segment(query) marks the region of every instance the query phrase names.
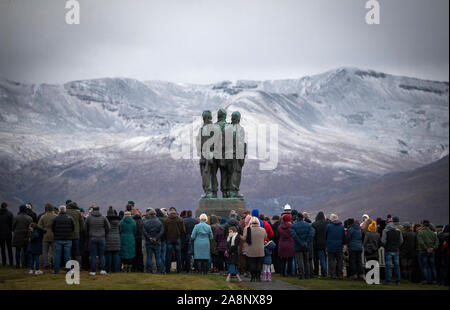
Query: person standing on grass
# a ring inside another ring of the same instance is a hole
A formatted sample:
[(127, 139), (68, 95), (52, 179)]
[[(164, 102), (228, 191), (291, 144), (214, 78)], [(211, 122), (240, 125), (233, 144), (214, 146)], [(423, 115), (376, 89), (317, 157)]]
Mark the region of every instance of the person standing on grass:
[(399, 256), (400, 248), (403, 242), (403, 237), (401, 231), (396, 227), (392, 221), (392, 218), (388, 218), (388, 223), (382, 233), (381, 242), (384, 246), (385, 250), (385, 285), (388, 285), (390, 282), (390, 268), (393, 259), (394, 265), (394, 271), (396, 280), (396, 284), (399, 285), (401, 280)]
[(379, 261), (379, 251), (378, 253), (380, 246), (380, 236), (378, 232), (377, 231), (377, 225), (375, 221), (372, 221), (368, 227), (368, 231), (365, 235), (363, 243), (364, 254), (366, 262), (367, 261), (374, 260)]
[(346, 238), (346, 243), (348, 244), (349, 258), (349, 272), (348, 277), (353, 280), (359, 279), (363, 280), (365, 278), (364, 274), (364, 270), (362, 264), (362, 244), (363, 234), (359, 223), (353, 219), (349, 219), (349, 227), (347, 231)]
[[(161, 271), (164, 275), (166, 272), (166, 254), (167, 250), (166, 235), (165, 237), (166, 233), (164, 230), (164, 233), (161, 238), (161, 248), (160, 253), (161, 267)], [(167, 216), (165, 212), (164, 213), (162, 209), (157, 208), (155, 209), (157, 218), (160, 220), (163, 225), (164, 229), (166, 229), (165, 227), (165, 223), (167, 220)], [(197, 223), (195, 222), (194, 226)], [(190, 234), (189, 237), (190, 239)]]
[(314, 269), (313, 271), (315, 276), (319, 276), (319, 264), (320, 268), (321, 277), (327, 277), (327, 267), (326, 260), (327, 262), (326, 253), (326, 228), (329, 222), (325, 218), (324, 212), (319, 211), (312, 226), (315, 232), (313, 240), (313, 253)]
[(310, 264), (309, 266), (311, 251), (311, 244), (313, 240), (315, 232), (311, 225), (304, 221), (304, 217), (302, 213), (298, 213), (297, 217), (297, 221), (291, 226), (290, 233), (294, 240), (295, 256), (299, 274), (299, 279), (308, 279), (311, 277), (310, 270)]
[(135, 244), (136, 224), (134, 220), (132, 219), (130, 211), (126, 211), (123, 218), (120, 223), (120, 252), (125, 272), (131, 272), (133, 260), (135, 256)]
[(430, 227), (430, 223), (428, 220), (424, 220), (422, 223), (423, 228), (418, 232), (417, 237), (417, 242), (418, 256), (422, 277), (422, 284), (435, 284), (437, 279), (436, 273), (435, 262), (435, 252), (439, 246), (439, 242), (438, 238), (436, 234)]
[(412, 274), (414, 259), (417, 255), (417, 234), (413, 231), (410, 223), (404, 223), (403, 228), (404, 229), (402, 233), (404, 241), (400, 248), (400, 262), (402, 278), (404, 278), (412, 282), (413, 279)]
[(225, 269), (225, 261), (224, 254), (226, 250), (227, 241), (225, 237), (224, 226), (224, 225), (219, 224), (216, 228), (214, 233), (213, 233), (217, 251), (217, 272), (221, 273), (222, 275)]
[(106, 218), (101, 215), (99, 206), (94, 206), (92, 211), (90, 215), (87, 219), (85, 223), (85, 228), (86, 234), (89, 239), (90, 263), (91, 270), (90, 275), (96, 275), (96, 257), (99, 256), (100, 270), (100, 274), (108, 274), (105, 270), (105, 252), (106, 236), (110, 230), (110, 224)]
[(273, 251), (275, 248), (275, 243), (271, 240), (267, 241), (269, 242), (265, 242), (264, 251), (265, 255), (263, 265), (263, 281), (267, 282), (271, 282), (271, 275), (272, 255)]
[(450, 253), (449, 240), (449, 226), (448, 224), (443, 227), (443, 231), (438, 234), (439, 244), (439, 248), (438, 248), (440, 259), (439, 258), (440, 263), (439, 278), (439, 285), (443, 285), (448, 286), (449, 282), (449, 257)]
[(72, 242), (71, 241), (72, 235), (75, 229), (75, 224), (72, 217), (71, 217), (66, 214), (66, 205), (61, 205), (58, 210), (59, 210), (58, 216), (53, 219), (51, 226), (51, 230), (53, 231), (54, 239), (54, 269), (53, 273), (58, 275), (61, 263), (62, 255), (64, 256), (63, 268), (65, 268), (67, 262), (70, 258)]
[(182, 251), (182, 262), (183, 270), (188, 273), (191, 272), (191, 255), (190, 251), (191, 245), (191, 235), (194, 228), (197, 223), (195, 219), (193, 218), (192, 217), (192, 211), (187, 209), (185, 218), (183, 218), (184, 226), (185, 224), (186, 233), (184, 236), (183, 240)]
[(191, 234), (191, 238), (194, 244), (194, 259), (197, 264), (197, 270), (205, 275), (207, 274), (208, 270), (208, 262), (211, 258), (210, 253), (210, 243), (213, 239), (213, 235), (211, 227), (205, 222), (209, 219), (206, 214), (201, 214), (199, 218), (201, 222), (195, 226)]
[(251, 275), (251, 282), (261, 281), (262, 264), (263, 264), (265, 255), (264, 250), (264, 241), (267, 237), (267, 233), (263, 227), (261, 227), (260, 221), (257, 217), (253, 216), (250, 221), (250, 225), (244, 232), (243, 236), (247, 243), (247, 255), (248, 265)]
[(31, 217), (27, 213), (27, 208), (24, 204), (19, 208), (19, 212), (17, 216), (13, 218), (12, 229), (14, 233), (13, 237), (12, 244), (15, 248), (15, 252), (16, 264), (17, 268), (28, 268), (28, 263), (27, 250), (29, 239), (29, 226), (33, 221)]
[(105, 257), (105, 261), (106, 265), (105, 270), (108, 272), (121, 272), (120, 264), (121, 266), (120, 257), (120, 228), (119, 230), (120, 220), (121, 220), (116, 211), (110, 206), (107, 212), (107, 219), (110, 224), (110, 230), (106, 235), (105, 250), (106, 252)]
[(80, 243), (80, 231), (82, 231), (84, 226), (84, 221), (77, 203), (75, 202), (69, 202), (66, 206), (66, 214), (72, 217), (74, 221), (75, 225), (75, 229), (72, 235), (71, 259), (76, 260), (81, 264)]
[(345, 240), (345, 234), (344, 225), (339, 221), (339, 217), (335, 214), (331, 214), (330, 218), (332, 222), (328, 224), (326, 230), (326, 237), (327, 243), (326, 247), (328, 255), (328, 276), (332, 279), (338, 278), (339, 279), (343, 279), (343, 247)]
[(15, 265), (13, 262), (12, 243), (12, 226), (14, 215), (8, 210), (8, 206), (6, 202), (1, 203), (0, 216), (0, 242), (2, 261), (3, 266), (7, 265), (6, 264), (6, 248), (8, 252), (9, 264), (11, 266)]
[(231, 276), (236, 275), (237, 280), (240, 282), (242, 281), (240, 277), (238, 268), (239, 258), (239, 251), (240, 237), (238, 233), (238, 229), (234, 226), (229, 227), (227, 242), (227, 246), (226, 251), (224, 255), (226, 259), (228, 266), (227, 276), (226, 281), (229, 282), (231, 278)]
[[(282, 222), (278, 229), (279, 238), (278, 253), (281, 259), (281, 274), (284, 278), (292, 273), (292, 262), (295, 255), (295, 243), (293, 238), (290, 232), (292, 224), (291, 223), (292, 218), (290, 214), (284, 214), (282, 217)], [(287, 273), (286, 270), (286, 264), (287, 266)]]
[(143, 221), (141, 216), (139, 210), (135, 209), (132, 210), (133, 219), (136, 223), (135, 246), (135, 251), (136, 251), (132, 269), (135, 272), (144, 272), (143, 251)]
[(153, 259), (153, 252), (155, 255), (157, 270), (158, 272), (162, 273), (162, 269), (160, 257), (161, 238), (164, 233), (164, 229), (163, 225), (160, 220), (156, 216), (156, 211), (152, 209), (148, 213), (148, 219), (144, 222), (143, 227), (143, 232), (145, 237), (147, 258), (146, 263), (146, 270), (148, 273), (152, 273)]
[(30, 269), (29, 274), (33, 274), (33, 271), (36, 275), (43, 274), (39, 267), (39, 258), (42, 253), (43, 243), (43, 237), (46, 231), (47, 230), (40, 227), (35, 223), (31, 223), (30, 226), (30, 242), (28, 246), (28, 252), (30, 255)]
[(37, 225), (47, 230), (44, 235), (43, 240), (43, 267), (47, 269), (50, 268), (50, 264), (53, 260), (53, 232), (51, 228), (53, 219), (57, 216), (54, 211), (54, 206), (48, 202), (45, 206), (45, 212), (40, 218)]
[(186, 232), (185, 226), (183, 220), (178, 215), (175, 209), (171, 208), (169, 215), (167, 219), (164, 223), (164, 232), (167, 246), (166, 253), (165, 267), (166, 273), (170, 273), (172, 254), (175, 250), (177, 269), (177, 273), (181, 273), (181, 242)]

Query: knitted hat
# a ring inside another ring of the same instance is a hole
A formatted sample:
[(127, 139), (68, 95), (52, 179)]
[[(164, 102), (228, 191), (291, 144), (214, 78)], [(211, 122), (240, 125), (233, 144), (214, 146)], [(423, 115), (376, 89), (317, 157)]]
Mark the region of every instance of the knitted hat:
[(395, 216), (392, 218), (394, 223), (400, 222), (399, 221), (399, 217)]
[(135, 205), (135, 202), (130, 200), (129, 202), (128, 200), (128, 204), (133, 205)]
[(372, 221), (370, 225), (368, 227), (368, 231), (371, 232), (376, 232), (377, 228), (377, 225), (375, 221)]
[(131, 217), (131, 212), (127, 211), (125, 212), (124, 213), (124, 217)]

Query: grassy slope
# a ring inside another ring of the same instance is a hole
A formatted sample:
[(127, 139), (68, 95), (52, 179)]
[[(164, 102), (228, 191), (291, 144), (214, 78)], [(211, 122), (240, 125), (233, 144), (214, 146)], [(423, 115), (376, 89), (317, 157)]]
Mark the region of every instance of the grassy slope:
[(305, 289), (316, 290), (449, 290), (449, 287), (442, 287), (435, 285), (424, 285), (410, 282), (406, 281), (401, 281), (401, 283), (398, 287), (394, 282), (389, 285), (369, 285), (364, 281), (341, 280), (337, 280), (321, 279), (317, 278), (306, 280), (300, 280), (296, 277), (280, 277), (278, 274), (272, 277), (287, 282)]

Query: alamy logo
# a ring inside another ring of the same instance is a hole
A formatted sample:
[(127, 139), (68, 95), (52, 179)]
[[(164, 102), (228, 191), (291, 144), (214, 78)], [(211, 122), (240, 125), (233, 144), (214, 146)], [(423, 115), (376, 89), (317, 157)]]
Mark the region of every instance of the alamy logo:
[(80, 24), (80, 5), (78, 1), (74, 0), (68, 0), (66, 3), (65, 8), (70, 10), (66, 12), (65, 19), (66, 23), (70, 25), (75, 24)]
[(369, 270), (366, 275), (365, 279), (367, 284), (380, 284), (380, 274), (379, 265), (378, 261), (374, 260), (369, 260), (371, 261), (367, 261), (365, 266)]
[(65, 279), (67, 284), (69, 285), (76, 284), (80, 284), (80, 267), (78, 261), (74, 260), (69, 260), (66, 264), (65, 268), (69, 270), (66, 275)]
[(380, 5), (378, 1), (376, 0), (369, 0), (368, 2), (367, 0), (365, 7), (369, 10), (366, 15), (365, 19), (367, 24), (371, 25), (376, 24), (380, 24)]

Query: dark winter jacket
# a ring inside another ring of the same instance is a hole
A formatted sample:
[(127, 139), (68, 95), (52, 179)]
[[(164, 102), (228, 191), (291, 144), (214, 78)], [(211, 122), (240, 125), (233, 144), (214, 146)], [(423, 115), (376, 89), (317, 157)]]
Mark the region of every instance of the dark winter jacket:
[(26, 214), (32, 218), (33, 223), (37, 223), (38, 222), (37, 215), (32, 209), (28, 209), (27, 207)]
[(106, 235), (106, 241), (105, 250), (113, 252), (114, 251), (120, 251), (120, 227), (119, 229), (120, 221), (120, 217), (116, 215), (110, 215), (112, 216), (107, 216), (107, 219), (110, 224), (110, 229), (108, 233)]
[(283, 221), (278, 228), (279, 239), (278, 250), (278, 255), (281, 257), (294, 257), (295, 255), (295, 249), (294, 240), (290, 232), (291, 226), (293, 225), (289, 222), (285, 221)]
[(135, 251), (135, 244), (136, 222), (129, 216), (125, 216), (120, 223), (120, 239), (121, 243), (120, 254), (123, 259), (130, 259), (134, 258), (136, 254)]
[(352, 252), (357, 251), (362, 251), (362, 231), (359, 224), (355, 223), (353, 223), (347, 231), (346, 238), (346, 242), (348, 245), (348, 250)]
[(72, 217), (69, 216), (64, 213), (61, 213), (53, 219), (51, 228), (53, 232), (54, 238), (54, 240), (71, 240), (75, 227), (75, 224)]
[(224, 235), (225, 239), (227, 239), (230, 227), (234, 226), (237, 228), (238, 232), (239, 235), (243, 235), (243, 229), (239, 222), (236, 218), (232, 217), (227, 222), (223, 227), (224, 227)]
[(338, 253), (342, 252), (343, 248), (343, 245), (345, 241), (345, 232), (343, 224), (339, 221), (333, 221), (327, 225), (326, 231), (327, 247), (326, 245), (327, 252), (334, 253)]
[(186, 234), (185, 235), (184, 242), (186, 243), (190, 242), (190, 237), (194, 228), (194, 227), (197, 223), (195, 219), (191, 217), (187, 217), (183, 219), (183, 221), (185, 225)]
[(425, 226), (417, 233), (417, 248), (418, 252), (426, 252), (428, 248), (432, 248), (435, 250), (437, 249), (439, 245), (439, 241), (437, 236), (435, 232), (432, 231), (429, 227)]
[(174, 241), (181, 240), (183, 239), (186, 232), (185, 226), (182, 218), (177, 215), (176, 212), (171, 211), (167, 219), (164, 223), (164, 234), (166, 238), (167, 241)]
[(86, 220), (84, 225), (86, 234), (90, 240), (105, 240), (106, 236), (110, 229), (110, 225), (106, 217), (102, 216), (99, 210), (93, 210)]
[(13, 215), (7, 208), (1, 208), (0, 211), (0, 239), (6, 239), (11, 240), (12, 236), (12, 225), (14, 216)]
[(228, 256), (225, 261), (229, 264), (233, 264), (238, 265), (239, 261), (239, 254), (238, 249), (240, 242), (240, 237), (238, 233), (235, 238), (235, 242), (233, 246), (231, 244), (231, 237), (227, 242), (227, 247), (226, 251)]
[(407, 231), (403, 232), (403, 243), (400, 248), (400, 254), (401, 258), (405, 258), (412, 259), (416, 257), (417, 255), (416, 247), (417, 241), (417, 233), (412, 231)]
[(374, 231), (375, 232), (367, 232), (365, 235), (363, 243), (364, 253), (366, 259), (369, 258), (373, 258), (378, 259), (379, 255), (378, 256), (378, 251), (380, 247), (381, 243), (380, 241), (380, 237), (379, 233)]
[(290, 233), (294, 240), (295, 252), (299, 252), (310, 251), (315, 232), (311, 225), (312, 224), (307, 223), (302, 220), (298, 220), (291, 226)]
[(138, 240), (142, 240), (143, 236), (143, 222), (142, 218), (139, 214), (135, 214), (133, 217), (133, 219), (136, 223), (136, 232), (135, 239)]
[(17, 215), (17, 216), (13, 218), (13, 222), (12, 227), (14, 234), (12, 242), (12, 246), (17, 247), (27, 247), (29, 239), (30, 232), (29, 229), (30, 224), (33, 222), (32, 218), (25, 213), (27, 212), (22, 212)]
[(397, 228), (395, 226), (391, 221), (382, 232), (381, 243), (382, 243), (384, 247), (386, 252), (398, 252), (400, 251), (400, 247), (403, 242), (403, 237), (401, 231)]
[(226, 248), (226, 242), (227, 244), (225, 237), (224, 230), (223, 226), (221, 226), (219, 225), (216, 229), (214, 233), (214, 238), (218, 252), (225, 252)]
[(39, 226), (46, 229), (46, 232), (43, 238), (44, 243), (45, 242), (52, 242), (54, 241), (54, 237), (52, 229), (51, 230), (53, 220), (57, 216), (54, 212), (54, 207), (50, 205), (46, 205), (45, 209), (45, 213), (41, 216), (38, 222)]
[(320, 220), (318, 220), (313, 223), (312, 226), (315, 231), (315, 233), (313, 243), (313, 247), (315, 251), (324, 250), (326, 249), (326, 228), (329, 223), (324, 219)]
[(41, 228), (38, 226), (36, 227), (35, 227), (33, 232), (30, 235), (30, 241), (28, 245), (28, 250), (30, 254), (35, 255), (42, 255), (43, 245), (43, 237), (46, 231), (46, 229)]
[(149, 237), (150, 238), (154, 239), (156, 243), (160, 243), (161, 237), (162, 237), (164, 233), (164, 229), (163, 225), (159, 219), (155, 216), (151, 216), (144, 222), (143, 227), (143, 232), (145, 236), (146, 243), (150, 243)]
[(264, 248), (264, 251), (265, 255), (263, 264), (270, 265), (272, 264), (272, 253), (276, 245), (275, 244), (273, 241), (268, 241), (270, 242), (267, 242)]
[(74, 203), (69, 203), (66, 209), (66, 213), (67, 215), (72, 217), (74, 221), (75, 227), (75, 229), (72, 235), (72, 239), (79, 239), (80, 231), (81, 230), (82, 231), (84, 227), (84, 220), (77, 205)]

